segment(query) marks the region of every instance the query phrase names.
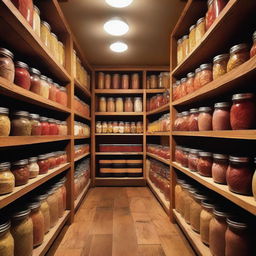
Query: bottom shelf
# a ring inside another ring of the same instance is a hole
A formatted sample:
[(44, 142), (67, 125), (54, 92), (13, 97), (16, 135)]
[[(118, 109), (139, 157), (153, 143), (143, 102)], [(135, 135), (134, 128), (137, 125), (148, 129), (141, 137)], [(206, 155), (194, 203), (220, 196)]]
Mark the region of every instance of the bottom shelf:
[(198, 255), (203, 256), (212, 256), (212, 254), (211, 254), (208, 246), (201, 242), (200, 235), (192, 230), (189, 224), (188, 225), (185, 221), (175, 209), (173, 209), (173, 213), (176, 220), (178, 224), (184, 233)]
[(90, 178), (89, 181), (85, 188), (84, 188), (82, 192), (75, 201), (74, 205), (75, 211), (78, 210), (79, 207), (88, 191), (90, 186), (91, 180)]
[(56, 238), (67, 221), (70, 215), (70, 211), (66, 210), (63, 216), (63, 217), (59, 219), (57, 224), (46, 234), (44, 238), (44, 242), (33, 250), (33, 256), (41, 256), (45, 255), (48, 250)]
[(116, 177), (104, 178), (96, 177), (95, 180), (95, 186), (145, 186), (146, 183), (144, 178), (143, 177), (133, 178), (126, 177), (114, 178)]
[(151, 190), (159, 201), (163, 207), (168, 216), (169, 216), (170, 212), (169, 211), (170, 207), (170, 203), (166, 200), (162, 192), (151, 182), (149, 178), (147, 178), (147, 182)]

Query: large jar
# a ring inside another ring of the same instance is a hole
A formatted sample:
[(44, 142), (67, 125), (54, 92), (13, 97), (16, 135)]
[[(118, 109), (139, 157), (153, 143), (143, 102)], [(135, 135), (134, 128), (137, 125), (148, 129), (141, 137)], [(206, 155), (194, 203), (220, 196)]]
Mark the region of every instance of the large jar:
[(115, 106), (116, 104), (115, 110), (116, 108), (116, 112), (123, 112), (124, 110), (124, 105), (123, 98), (122, 97), (118, 97), (117, 99), (116, 97)]
[(183, 216), (186, 222), (186, 223), (190, 224), (190, 208), (192, 201), (192, 200), (189, 194), (189, 190), (191, 189), (191, 185), (187, 184), (182, 184), (183, 192), (184, 208), (184, 216)]
[(181, 186), (183, 182), (184, 184), (184, 181), (180, 179), (177, 179), (177, 182), (175, 186), (175, 209), (179, 214), (180, 212), (180, 196), (182, 192), (182, 188)]
[(41, 87), (41, 80), (40, 75), (41, 77), (41, 72), (38, 70), (34, 68), (31, 68), (30, 71), (30, 84), (31, 82), (30, 91), (31, 91), (39, 95), (40, 95)]
[(56, 102), (57, 98), (56, 96), (57, 96), (58, 89), (57, 89), (59, 85), (56, 83), (52, 83), (50, 84), (49, 93), (49, 99), (55, 102)]
[(182, 60), (182, 39), (180, 38), (177, 42), (177, 64), (181, 64), (180, 63)]
[(212, 129), (215, 130), (229, 130), (231, 129), (230, 120), (230, 103), (228, 102), (219, 102), (221, 103), (216, 103), (214, 106), (214, 110), (212, 118)]
[(21, 160), (17, 161), (13, 163), (12, 162), (12, 166), (11, 170), (13, 174), (15, 177), (15, 186), (20, 186), (28, 183), (29, 177), (30, 173), (29, 175), (28, 160), (26, 159)]
[(199, 108), (198, 125), (199, 131), (207, 131), (212, 130), (212, 108), (210, 107), (201, 107)]
[(127, 112), (133, 112), (134, 111), (133, 102), (131, 98), (132, 97), (127, 97), (125, 98), (124, 111)]
[(6, 79), (10, 82), (13, 83), (14, 81), (15, 69), (13, 61), (13, 53), (8, 50), (4, 48), (0, 48), (0, 76)]
[(51, 228), (55, 226), (57, 223), (59, 218), (58, 215), (58, 197), (56, 193), (55, 194), (56, 190), (55, 189), (51, 189), (48, 193), (47, 204), (48, 202), (50, 213), (50, 226)]
[(250, 54), (249, 52), (248, 45), (246, 44), (239, 44), (230, 48), (230, 56), (229, 60), (227, 64), (227, 72), (228, 72), (244, 63), (245, 62), (250, 58)]
[(200, 65), (201, 72), (200, 73), (200, 85), (201, 87), (209, 83), (213, 80), (212, 65), (213, 64), (204, 64)]
[(59, 61), (62, 66), (65, 66), (65, 48), (62, 42), (60, 41), (58, 41), (58, 47), (59, 57)]
[(57, 61), (58, 61), (58, 39), (56, 35), (57, 34), (51, 33), (51, 42), (50, 47), (52, 54)]
[(227, 183), (230, 191), (240, 194), (247, 195), (251, 195), (252, 193), (252, 180), (254, 172), (252, 165), (251, 167), (250, 159), (247, 157), (238, 157), (230, 156), (229, 161), (230, 161), (226, 176)]
[(150, 75), (150, 89), (156, 89), (158, 86), (158, 80), (156, 75)]
[(40, 37), (41, 33), (41, 24), (40, 15), (40, 11), (38, 7), (34, 5), (33, 8), (33, 29), (38, 36)]
[(115, 74), (113, 75), (112, 84), (112, 89), (119, 89), (120, 87), (120, 75), (119, 74)]
[(29, 163), (28, 167), (29, 171), (29, 177), (30, 179), (33, 178), (37, 177), (39, 174), (39, 166), (37, 162), (38, 158), (36, 157), (33, 157), (29, 158)]
[(213, 58), (213, 80), (214, 80), (220, 77), (226, 73), (227, 73), (227, 65), (229, 58), (229, 54), (220, 54), (222, 55), (218, 55)]
[(134, 112), (142, 112), (143, 110), (142, 102), (142, 98), (140, 97), (135, 97), (134, 100)]
[(198, 129), (198, 120), (199, 110), (197, 108), (193, 108), (192, 110), (191, 108), (189, 112), (190, 116), (189, 114), (188, 125), (189, 131), (198, 131), (199, 127)]
[(233, 104), (231, 108), (230, 115), (231, 128), (234, 130), (246, 129), (250, 129), (255, 128), (255, 123), (256, 117), (255, 119), (256, 114), (256, 110), (255, 99), (254, 94), (250, 93), (247, 93), (243, 94), (236, 94), (232, 96), (232, 98)]
[(100, 89), (104, 89), (104, 73), (103, 72), (99, 72), (98, 75), (98, 84), (97, 88)]
[(187, 95), (187, 88), (186, 81), (187, 83), (187, 78), (185, 78), (187, 77), (183, 78), (179, 81), (181, 81), (180, 90), (180, 97), (183, 97)]
[(55, 119), (50, 118), (48, 119), (49, 125), (49, 135), (58, 135), (58, 127)]
[(48, 196), (47, 194), (43, 194), (38, 197), (38, 201), (42, 202), (41, 203), (40, 209), (43, 215), (44, 219), (44, 232), (45, 234), (49, 232), (50, 228), (50, 213), (49, 206), (47, 202), (47, 198)]
[(142, 122), (137, 122), (136, 127), (136, 133), (143, 133), (143, 126)]
[(200, 151), (199, 154), (199, 159), (198, 163), (197, 168), (198, 173), (203, 176), (210, 177), (212, 176), (212, 163), (213, 165), (212, 153), (208, 152)]
[(250, 56), (251, 58), (256, 55), (256, 30), (253, 34), (253, 45), (250, 50)]
[(131, 82), (131, 89), (139, 89), (139, 74), (138, 73), (134, 73), (133, 75), (132, 73)]
[(60, 219), (64, 214), (65, 211), (64, 206), (63, 198), (62, 189), (62, 183), (58, 183), (55, 185), (56, 191), (56, 193), (58, 197), (58, 215)]
[(121, 88), (124, 89), (129, 89), (129, 75), (124, 74), (123, 76), (122, 74)]
[(27, 64), (23, 62), (19, 61), (15, 62), (15, 74), (14, 83), (19, 86), (27, 90), (31, 89), (30, 88), (31, 83), (30, 82), (30, 75), (28, 71), (29, 68)]
[(15, 178), (13, 174), (10, 170), (10, 163), (8, 162), (3, 162), (1, 163), (0, 164), (0, 195), (1, 195), (5, 194), (10, 193), (13, 191), (15, 184)]
[(182, 122), (180, 126), (180, 130), (183, 131), (188, 131), (189, 129), (189, 115), (190, 115), (189, 111), (184, 111), (181, 113), (182, 117)]
[(212, 173), (212, 177), (214, 181), (215, 182), (221, 184), (226, 184), (226, 174), (228, 167), (229, 163), (228, 160), (228, 156), (223, 154), (213, 154), (213, 158)]
[(185, 147), (182, 147), (182, 153), (181, 164), (182, 166), (187, 168), (188, 166), (188, 157), (190, 149)]
[(5, 256), (14, 256), (14, 240), (10, 232), (10, 229), (11, 225), (9, 221), (5, 222), (0, 224), (0, 255)]
[(104, 97), (100, 97), (99, 104), (99, 112), (106, 112), (107, 111), (107, 107), (106, 98)]
[(188, 157), (188, 167), (190, 170), (191, 171), (197, 171), (197, 169), (199, 158), (199, 150), (195, 149), (190, 149)]
[(122, 122), (119, 122), (119, 133), (122, 134), (124, 133), (124, 122), (120, 121)]
[(107, 100), (107, 112), (115, 112), (116, 111), (115, 106), (115, 102), (113, 97), (109, 97)]
[(178, 198), (179, 200), (179, 202), (177, 206), (178, 210), (178, 211), (183, 218), (184, 218), (185, 210), (185, 203), (184, 199), (185, 193), (184, 185), (187, 183), (184, 182), (182, 183), (181, 184), (181, 191)]
[(50, 34), (51, 28), (49, 24), (47, 22), (43, 21), (41, 23), (41, 38), (42, 42), (46, 45), (45, 46), (49, 48), (50, 46)]
[(49, 135), (49, 127), (48, 118), (44, 117), (40, 117), (41, 127), (41, 135)]
[(196, 25), (192, 25), (189, 29), (190, 33), (189, 34), (189, 52), (192, 52), (193, 50), (196, 46)]
[(194, 92), (194, 81), (195, 73), (191, 72), (187, 74), (186, 89), (187, 94), (192, 94), (190, 93)]
[(0, 136), (9, 136), (10, 134), (11, 127), (11, 123), (8, 114), (9, 116), (9, 109), (7, 108), (0, 107)]
[(124, 133), (131, 133), (131, 127), (130, 122), (125, 122), (124, 131)]
[(182, 58), (183, 60), (188, 56), (189, 52), (189, 39), (188, 35), (184, 35), (182, 38), (182, 54), (183, 58)]
[(21, 14), (27, 21), (30, 25), (32, 28), (33, 24), (33, 0), (12, 0), (13, 4), (14, 4)]
[(170, 87), (170, 73), (168, 72), (161, 72), (159, 76), (159, 88), (164, 88), (169, 89)]
[(31, 135), (34, 136), (40, 136), (42, 133), (42, 127), (40, 121), (40, 116), (37, 114), (29, 114), (31, 125)]
[(201, 41), (201, 40), (204, 35), (206, 31), (205, 22), (205, 18), (203, 17), (199, 19), (198, 20), (196, 24), (196, 30), (195, 34), (196, 42), (196, 46), (198, 46)]
[(39, 95), (47, 99), (49, 99), (49, 92), (50, 88), (47, 80), (47, 77), (42, 75), (40, 76), (41, 80), (41, 84), (40, 88)]
[(67, 89), (65, 87), (61, 86), (59, 90), (60, 91), (56, 93), (56, 101), (62, 105), (65, 106), (67, 106), (68, 100), (67, 93)]
[(194, 84), (194, 91), (200, 88), (201, 86), (200, 82), (200, 78), (201, 68), (197, 68), (195, 71)]
[(49, 159), (48, 161), (48, 156), (45, 154), (40, 155), (38, 156), (38, 160), (37, 162), (39, 166), (39, 175), (40, 175), (48, 173), (50, 166)]
[(105, 79), (104, 85), (104, 89), (110, 89), (111, 87), (111, 75), (109, 74), (105, 74), (105, 78), (104, 81)]
[(31, 124), (29, 118), (29, 113), (25, 111), (16, 111), (18, 112), (14, 112), (13, 117), (11, 124), (11, 132), (12, 136), (30, 136), (31, 134)]

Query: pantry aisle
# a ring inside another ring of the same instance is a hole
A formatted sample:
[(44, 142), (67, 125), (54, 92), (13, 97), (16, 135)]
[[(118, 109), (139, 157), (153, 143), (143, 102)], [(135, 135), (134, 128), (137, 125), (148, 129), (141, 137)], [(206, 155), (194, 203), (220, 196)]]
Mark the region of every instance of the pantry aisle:
[(166, 214), (149, 189), (144, 187), (121, 187), (106, 188), (98, 187), (90, 190), (84, 201), (75, 216), (74, 223), (68, 227), (66, 233), (59, 237), (47, 256), (97, 256), (134, 256), (138, 255), (143, 256), (188, 256), (195, 255), (180, 233), (181, 232), (176, 225), (171, 224)]

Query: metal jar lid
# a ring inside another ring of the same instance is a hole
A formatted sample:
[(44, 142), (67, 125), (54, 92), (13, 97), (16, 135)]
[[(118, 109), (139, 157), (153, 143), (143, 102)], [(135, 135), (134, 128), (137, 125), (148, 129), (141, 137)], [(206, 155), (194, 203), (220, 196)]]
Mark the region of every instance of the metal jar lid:
[(203, 17), (199, 19), (198, 20), (196, 24), (197, 25), (201, 24), (200, 23), (204, 22), (205, 18)]
[(212, 108), (210, 107), (200, 107), (199, 110), (200, 113), (204, 112), (208, 112), (206, 113), (211, 112), (212, 112)]
[(198, 108), (193, 108), (189, 110), (189, 112), (190, 114), (199, 113), (199, 112)]
[(66, 88), (62, 86), (60, 87), (60, 91), (62, 91), (66, 92)]
[(189, 111), (185, 111), (181, 112), (182, 116), (188, 116), (189, 115)]
[(200, 71), (201, 73), (201, 68), (197, 68), (195, 71), (195, 74), (199, 73)]
[(190, 152), (190, 148), (184, 147), (183, 146), (182, 150), (189, 153)]
[(250, 158), (248, 157), (240, 157), (230, 156), (229, 159), (230, 162), (239, 163), (249, 163), (250, 162)]
[(8, 108), (0, 107), (0, 114), (7, 114), (8, 116), (9, 112), (9, 109)]
[(40, 122), (48, 122), (48, 118), (46, 117), (40, 117)]
[(180, 80), (179, 80), (175, 82), (175, 85), (178, 86), (181, 84)]
[(255, 42), (256, 38), (256, 30), (253, 34), (253, 39)]
[(45, 81), (47, 81), (47, 77), (43, 75), (41, 75), (40, 78), (41, 79)]
[(228, 160), (229, 158), (229, 156), (225, 154), (213, 154), (213, 158), (215, 159), (222, 160)]
[(193, 154), (197, 154), (198, 155), (200, 151), (201, 150), (195, 149), (190, 149), (189, 153)]
[(244, 43), (236, 45), (234, 45), (234, 46), (230, 48), (230, 54), (232, 54), (236, 53), (241, 50), (246, 49), (248, 49), (248, 45)]
[(36, 157), (31, 157), (28, 159), (29, 163), (33, 163), (37, 162), (38, 158)]
[(230, 103), (228, 102), (218, 102), (220, 103), (215, 103), (214, 108), (229, 108), (230, 107)]
[(215, 216), (222, 217), (226, 218), (230, 216), (230, 213), (226, 210), (222, 208), (216, 207), (215, 207), (213, 211), (213, 213)]
[(56, 123), (55, 119), (51, 118), (49, 118), (48, 121), (50, 123)]
[(0, 48), (0, 53), (4, 55), (13, 59), (14, 56), (13, 53), (5, 48)]
[(36, 114), (30, 113), (32, 114), (29, 114), (30, 119), (39, 120), (40, 118), (41, 117), (37, 114)]
[(12, 114), (15, 116), (24, 117), (28, 118), (29, 117), (29, 113), (26, 111), (17, 111)]
[(233, 218), (227, 218), (227, 224), (231, 227), (242, 230), (242, 229), (246, 229), (248, 228), (248, 224), (242, 220)]
[(207, 198), (207, 196), (202, 194), (199, 192), (195, 192), (193, 195), (196, 199), (202, 201), (202, 200), (206, 200)]
[(40, 11), (38, 7), (36, 5), (32, 6), (34, 7), (34, 11), (35, 9), (38, 14), (39, 15), (40, 15)]
[(29, 68), (27, 64), (23, 62), (19, 61), (15, 62), (15, 67), (18, 67), (23, 68), (28, 70)]
[(183, 77), (185, 78), (183, 78), (180, 80), (182, 85), (184, 83), (187, 81), (187, 78)]
[(41, 21), (41, 24), (45, 26), (50, 30), (51, 30), (51, 26), (49, 25), (50, 24), (45, 21)]
[(33, 68), (30, 68), (29, 70), (31, 74), (35, 74), (39, 76), (41, 76), (41, 72), (37, 69)]
[(186, 189), (190, 189), (191, 187), (191, 185), (187, 183), (185, 183), (185, 182), (181, 184), (181, 187)]
[(191, 72), (187, 74), (187, 78), (191, 78), (195, 76), (195, 73), (193, 72)]
[(41, 204), (40, 201), (36, 201), (31, 203), (28, 205), (28, 207), (30, 210), (34, 210), (39, 208)]
[(209, 200), (203, 200), (201, 203), (203, 207), (207, 208), (208, 209), (213, 209), (214, 208), (214, 204)]
[(6, 221), (0, 224), (0, 233), (3, 233), (10, 229), (11, 225), (11, 222), (10, 221)]
[(53, 80), (51, 78), (47, 78), (47, 82), (51, 84), (53, 83)]
[(0, 171), (4, 171), (8, 169), (10, 169), (11, 164), (9, 163), (11, 162), (3, 162), (1, 163), (0, 164)]
[(38, 160), (44, 160), (48, 158), (47, 154), (42, 154), (38, 156)]
[(28, 164), (28, 160), (27, 159), (23, 159), (12, 163), (12, 166), (23, 166)]
[(212, 67), (212, 64), (208, 63), (204, 63), (206, 64), (201, 64), (200, 67), (201, 70), (205, 70), (208, 69), (206, 70), (210, 69), (211, 71)]
[(34, 198), (38, 201), (42, 201), (47, 199), (48, 198), (48, 194), (46, 193), (47, 194), (43, 194), (36, 197)]
[(212, 157), (212, 153), (210, 152), (200, 151), (199, 154), (200, 157)]
[(207, 3), (208, 7), (209, 6), (212, 4), (213, 0), (208, 0)]
[(197, 27), (196, 26), (195, 24), (191, 26), (190, 26), (189, 30), (190, 32)]
[(223, 60), (227, 59), (231, 56), (228, 54), (222, 54), (215, 56), (213, 59), (213, 63)]
[(57, 35), (55, 33), (51, 32), (51, 35), (57, 39)]
[(12, 216), (13, 219), (17, 219), (25, 217), (29, 215), (31, 211), (28, 207), (27, 209), (20, 210), (14, 213)]
[(235, 94), (232, 96), (232, 100), (239, 100), (246, 99), (250, 99), (254, 98), (254, 94), (252, 93), (244, 93), (240, 94)]
[(184, 40), (188, 39), (188, 35), (184, 35), (182, 38), (182, 40)]
[(179, 40), (178, 38), (177, 44), (178, 44), (182, 43), (182, 38), (180, 38)]

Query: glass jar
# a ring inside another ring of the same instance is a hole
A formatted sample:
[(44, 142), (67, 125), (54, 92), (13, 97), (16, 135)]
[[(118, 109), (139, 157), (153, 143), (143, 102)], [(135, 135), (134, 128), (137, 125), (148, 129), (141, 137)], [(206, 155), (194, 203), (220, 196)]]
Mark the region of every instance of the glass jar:
[(105, 74), (104, 89), (110, 89), (111, 87), (111, 75), (109, 74)]
[(199, 155), (199, 150), (195, 149), (190, 149), (188, 157), (188, 169), (189, 167), (190, 171), (195, 171), (196, 173), (197, 169), (198, 163), (199, 162), (199, 158), (198, 153)]
[(187, 83), (186, 85), (187, 81), (187, 78), (185, 78), (187, 77), (183, 78), (179, 81), (181, 81), (180, 90), (180, 97), (183, 97), (187, 95)]
[(132, 97), (127, 97), (125, 98), (124, 111), (127, 112), (133, 112), (134, 110), (133, 106), (133, 102), (131, 98)]
[(12, 0), (12, 1), (15, 6), (19, 11), (23, 17), (24, 17), (31, 27), (33, 26), (33, 0), (25, 0), (27, 1), (21, 0)]
[(180, 64), (182, 60), (182, 55), (183, 57), (182, 52), (182, 39), (180, 38), (177, 42), (177, 64)]
[(106, 121), (105, 121), (103, 122), (102, 123), (102, 133), (107, 133), (108, 129), (108, 125)]
[(135, 122), (131, 122), (131, 133), (136, 133), (137, 129), (136, 124)]
[(136, 132), (139, 133), (143, 133), (143, 126), (142, 122), (137, 122), (136, 127)]
[(119, 89), (120, 87), (120, 75), (118, 74), (114, 74), (113, 76), (112, 89)]
[(180, 197), (182, 192), (182, 188), (181, 186), (184, 182), (184, 180), (178, 179), (177, 178), (177, 182), (175, 186), (175, 209), (179, 214), (180, 212)]
[(12, 121), (11, 122), (11, 130), (12, 136), (30, 136), (31, 134), (31, 124), (29, 118), (29, 113), (25, 111), (16, 111), (18, 112), (14, 112)]
[(212, 177), (214, 181), (215, 182), (221, 184), (226, 184), (226, 174), (228, 167), (228, 156), (223, 154), (213, 154), (213, 158), (212, 173)]
[(227, 65), (229, 58), (229, 54), (220, 54), (222, 55), (218, 55), (213, 58), (213, 80), (214, 80), (220, 77), (226, 73), (227, 73)]
[(213, 80), (212, 65), (213, 64), (204, 64), (200, 65), (200, 67), (201, 70), (199, 78), (200, 82), (200, 87), (201, 87), (209, 83)]
[(230, 56), (229, 60), (227, 64), (227, 72), (228, 72), (235, 68), (239, 66), (248, 60), (249, 60), (250, 56), (249, 50), (247, 44), (239, 44), (230, 48)]
[(15, 74), (14, 83), (19, 86), (27, 90), (29, 90), (31, 85), (30, 80), (30, 75), (28, 71), (28, 65), (23, 62), (19, 61), (15, 62)]
[(41, 204), (40, 209), (43, 215), (44, 219), (44, 234), (48, 233), (50, 229), (50, 213), (49, 206), (47, 202), (47, 199), (48, 195), (46, 194), (42, 194), (44, 195), (40, 195), (37, 199)]
[(7, 194), (13, 192), (13, 191), (15, 184), (15, 178), (13, 174), (10, 170), (10, 163), (8, 162), (4, 162), (0, 163), (0, 195)]
[(124, 133), (131, 133), (131, 127), (130, 122), (125, 122)]
[(44, 117), (40, 117), (41, 127), (41, 135), (49, 135), (49, 127), (48, 118)]
[(42, 128), (41, 124), (39, 120), (40, 120), (40, 116), (37, 114), (29, 114), (31, 125), (31, 135), (34, 136), (40, 136), (42, 132)]
[(28, 160), (26, 159), (22, 159), (24, 160), (15, 161), (17, 162), (12, 163), (12, 167), (11, 170), (15, 178), (15, 186), (19, 186), (27, 184), (29, 179), (29, 175)]
[(10, 229), (11, 225), (9, 221), (8, 221), (0, 224), (0, 255), (5, 256), (13, 256), (14, 254), (14, 240), (10, 232)]
[(158, 80), (156, 75), (150, 75), (150, 89), (157, 89), (158, 85)]
[(253, 45), (250, 50), (250, 58), (251, 58), (256, 55), (256, 30), (253, 34), (253, 39), (252, 37), (253, 41)]
[(200, 81), (201, 68), (197, 68), (195, 71), (194, 84), (193, 83), (194, 87), (194, 91), (195, 91), (202, 87)]
[(117, 97), (115, 102), (116, 106), (115, 109), (116, 107), (116, 112), (123, 112), (124, 110), (124, 105), (123, 98), (119, 97)]
[(46, 45), (45, 46), (49, 48), (50, 46), (50, 38), (51, 28), (49, 24), (47, 22), (43, 21), (41, 23), (41, 38), (42, 42)]
[(143, 108), (142, 103), (142, 98), (140, 97), (135, 97), (134, 100), (134, 112), (142, 112), (143, 111), (142, 108)]
[(47, 77), (42, 75), (40, 77), (41, 81), (40, 92), (39, 90), (39, 95), (47, 99), (49, 99), (49, 85), (47, 79)]
[(58, 89), (57, 91), (58, 84), (56, 83), (51, 83), (49, 89), (49, 99), (55, 102), (57, 101), (57, 96), (56, 98), (57, 94)]
[(4, 48), (0, 48), (0, 76), (6, 79), (10, 82), (13, 83), (14, 81), (15, 69), (13, 59), (14, 56), (13, 53), (8, 50)]
[(103, 72), (99, 72), (98, 75), (98, 84), (97, 88), (100, 89), (104, 89), (104, 79), (105, 81), (104, 77), (104, 73)]
[(14, 241), (14, 255), (21, 256), (31, 256), (33, 253), (33, 224), (32, 220), (29, 215), (30, 215), (30, 209), (26, 209), (15, 213), (12, 217), (11, 228), (11, 233), (13, 237)]
[(49, 169), (52, 169), (57, 167), (56, 154), (57, 153), (52, 152), (54, 153), (51, 153), (47, 154), (49, 163)]
[(254, 94), (248, 93), (244, 93), (246, 94), (236, 94), (232, 96), (233, 105), (232, 106), (230, 112), (230, 116), (231, 128), (234, 130), (246, 129), (250, 129), (255, 128), (255, 120), (256, 112), (255, 99)]
[(59, 128), (59, 135), (65, 136), (68, 135), (68, 131), (67, 122), (66, 121), (62, 121), (61, 124), (61, 128)]
[(33, 8), (33, 29), (38, 36), (40, 37), (41, 31), (41, 24), (40, 15), (40, 11), (38, 7), (34, 5)]
[(118, 122), (114, 121), (113, 124), (113, 133), (115, 134), (119, 132), (119, 129)]
[(97, 121), (96, 124), (96, 133), (102, 133), (102, 128), (101, 121)]
[(99, 112), (106, 112), (107, 110), (106, 98), (104, 97), (100, 97), (99, 104)]
[(134, 73), (133, 75), (132, 73), (131, 82), (131, 89), (139, 89), (139, 74), (138, 73)]
[(198, 125), (199, 131), (207, 131), (212, 130), (212, 108), (210, 107), (201, 107), (199, 108)]
[(182, 121), (180, 127), (180, 131), (189, 131), (189, 115), (190, 115), (189, 111), (184, 111), (181, 113), (182, 117)]
[(57, 34), (52, 33), (50, 34), (51, 36), (51, 42), (50, 47), (53, 57), (57, 60), (55, 61), (59, 62), (58, 57), (58, 39), (56, 35)]
[(182, 185), (181, 185), (183, 189), (183, 193), (184, 209), (184, 216), (183, 216), (186, 222), (186, 223), (190, 224), (190, 209), (191, 199), (189, 195), (189, 190), (191, 187), (191, 185), (183, 183)]
[(67, 90), (65, 87), (61, 86), (59, 90), (60, 91), (56, 93), (56, 99), (57, 103), (62, 104), (60, 105), (66, 106), (68, 105)]
[(30, 71), (30, 82), (31, 86), (30, 87), (30, 91), (31, 91), (37, 94), (38, 95), (40, 95), (41, 85), (41, 72), (38, 70), (34, 68), (31, 68)]
[(116, 111), (115, 106), (115, 102), (113, 97), (109, 97), (107, 100), (107, 112), (115, 112)]
[(7, 108), (0, 107), (0, 136), (9, 136), (10, 134), (11, 127), (11, 123), (8, 114), (9, 116), (9, 109)]
[(214, 106), (214, 110), (212, 118), (212, 129), (215, 130), (229, 130), (231, 129), (230, 122), (230, 103), (228, 102), (219, 102), (221, 103), (216, 103)]
[(199, 159), (197, 167), (197, 170), (200, 175), (207, 177), (212, 177), (212, 168), (213, 162), (212, 153), (208, 152), (199, 151)]
[(39, 166), (37, 162), (38, 158), (36, 157), (32, 157), (30, 158), (29, 159), (29, 163), (28, 167), (29, 171), (29, 178), (31, 179), (37, 177), (39, 174)]
[(170, 73), (168, 72), (161, 72), (159, 76), (159, 88), (163, 88), (170, 89)]
[(196, 108), (192, 108), (194, 109), (190, 109), (189, 113), (188, 124), (189, 131), (198, 131), (199, 127), (198, 129), (198, 122), (199, 110)]
[(192, 94), (190, 93), (194, 92), (194, 81), (195, 73), (191, 72), (187, 74), (186, 89), (187, 94)]
[(113, 127), (112, 122), (108, 122), (107, 129), (107, 133), (113, 133)]
[(184, 35), (182, 38), (182, 58), (183, 60), (188, 56), (189, 52), (189, 39), (188, 35)]
[(48, 119), (49, 125), (49, 135), (58, 135), (58, 128), (56, 122), (56, 120), (51, 118)]
[(58, 45), (59, 59), (60, 64), (64, 67), (65, 65), (65, 48), (62, 42), (60, 41), (58, 41)]
[(251, 165), (250, 160), (248, 157), (238, 157), (230, 156), (229, 161), (229, 166), (227, 170), (226, 177), (227, 182), (229, 190), (235, 193), (246, 195), (252, 195), (252, 180), (254, 172), (254, 171)]
[(45, 174), (48, 173), (50, 165), (48, 158), (49, 157), (45, 154), (41, 155), (38, 156), (38, 161), (37, 161), (39, 168), (39, 175)]
[(186, 168), (188, 167), (188, 157), (190, 149), (191, 148), (182, 147), (182, 152), (181, 165)]
[(122, 89), (129, 89), (129, 75), (124, 75), (126, 74), (122, 75), (121, 88)]
[(47, 202), (49, 206), (50, 216), (50, 226), (51, 228), (55, 226), (57, 223), (59, 218), (58, 215), (58, 197), (56, 193), (55, 194), (56, 190), (55, 189), (51, 189), (48, 193), (48, 195)]
[(119, 133), (123, 134), (124, 132), (124, 122), (120, 121), (122, 122), (119, 122)]
[(199, 19), (198, 20), (196, 24), (196, 33), (195, 31), (196, 46), (198, 46), (200, 44), (201, 40), (203, 37), (206, 31), (205, 22), (205, 18), (203, 17)]
[(192, 25), (189, 29), (190, 33), (189, 34), (189, 52), (192, 52), (193, 50), (196, 46), (196, 25)]

